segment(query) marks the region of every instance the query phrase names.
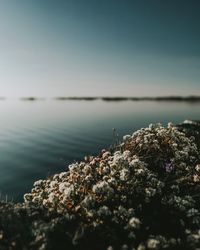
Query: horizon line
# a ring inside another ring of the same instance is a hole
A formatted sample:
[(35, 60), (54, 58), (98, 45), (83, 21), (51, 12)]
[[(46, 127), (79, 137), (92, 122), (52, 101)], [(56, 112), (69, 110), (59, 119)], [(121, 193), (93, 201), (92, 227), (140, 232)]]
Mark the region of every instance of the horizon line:
[(74, 100), (81, 101), (79, 100), (92, 101), (96, 100), (109, 101), (200, 101), (200, 95), (189, 95), (185, 96), (179, 95), (164, 95), (162, 96), (114, 96), (67, 96), (47, 97), (28, 96), (24, 97), (0, 97), (0, 100), (15, 99), (15, 98), (20, 100), (27, 101), (33, 101), (50, 99), (62, 101), (67, 100)]

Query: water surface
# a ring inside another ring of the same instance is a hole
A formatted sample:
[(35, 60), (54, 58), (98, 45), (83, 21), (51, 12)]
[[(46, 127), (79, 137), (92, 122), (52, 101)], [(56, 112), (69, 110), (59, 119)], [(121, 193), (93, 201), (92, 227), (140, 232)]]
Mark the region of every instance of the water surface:
[(13, 199), (20, 202), (24, 193), (30, 191), (34, 181), (40, 178), (44, 178), (57, 172), (65, 170), (70, 163), (82, 159), (85, 155), (96, 154), (103, 148), (108, 148), (113, 142), (112, 129), (115, 127), (120, 136), (131, 133), (137, 129), (147, 126), (151, 123), (161, 122), (165, 125), (170, 121), (176, 124), (181, 122), (186, 119), (200, 119), (200, 103), (177, 102), (135, 101), (113, 102), (105, 102), (100, 100), (90, 101), (82, 101), (70, 100), (66, 101), (50, 100), (40, 100), (33, 102), (14, 100), (0, 101), (0, 186), (0, 191), (3, 197), (8, 196), (8, 199)]

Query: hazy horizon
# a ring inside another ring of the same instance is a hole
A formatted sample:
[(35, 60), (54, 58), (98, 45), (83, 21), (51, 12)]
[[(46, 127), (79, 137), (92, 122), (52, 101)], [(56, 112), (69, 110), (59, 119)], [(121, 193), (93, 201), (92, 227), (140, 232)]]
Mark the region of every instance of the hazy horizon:
[(0, 4), (0, 51), (1, 55), (0, 62), (0, 96), (11, 97), (36, 96), (46, 97), (65, 96), (156, 96), (179, 95), (183, 96), (194, 95), (200, 95), (200, 37), (199, 28), (200, 18), (199, 14), (200, 8), (200, 2), (194, 0), (180, 1), (176, 0), (162, 1), (157, 0), (151, 1), (139, 0), (109, 0), (88, 0), (84, 1), (62, 0), (37, 0), (33, 1), (17, 0), (2, 0)]

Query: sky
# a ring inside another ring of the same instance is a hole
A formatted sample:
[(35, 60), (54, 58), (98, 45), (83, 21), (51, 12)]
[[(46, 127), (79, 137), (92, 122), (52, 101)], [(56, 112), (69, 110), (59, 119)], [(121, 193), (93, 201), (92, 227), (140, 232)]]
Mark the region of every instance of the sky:
[(151, 96), (174, 95), (200, 95), (200, 0), (194, 0), (54, 0), (0, 0), (0, 96), (11, 97), (36, 96), (41, 97), (68, 96)]

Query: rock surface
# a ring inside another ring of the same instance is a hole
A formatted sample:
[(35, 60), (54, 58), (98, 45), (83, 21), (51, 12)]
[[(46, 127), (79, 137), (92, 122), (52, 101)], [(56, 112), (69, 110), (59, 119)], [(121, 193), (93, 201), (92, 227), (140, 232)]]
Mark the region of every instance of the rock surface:
[(125, 136), (123, 142), (111, 151), (103, 151), (96, 157), (91, 157), (87, 161), (71, 165), (69, 172), (65, 172), (46, 180), (36, 181), (31, 193), (25, 195), (25, 204), (16, 204), (0, 202), (0, 249), (4, 250), (11, 249), (75, 249), (100, 250), (135, 249), (139, 250), (152, 249), (195, 249), (200, 248), (200, 163), (199, 159), (200, 143), (200, 123), (196, 121), (186, 121), (175, 127), (170, 124), (167, 129), (159, 125), (151, 125), (147, 128), (137, 131), (132, 135)]

